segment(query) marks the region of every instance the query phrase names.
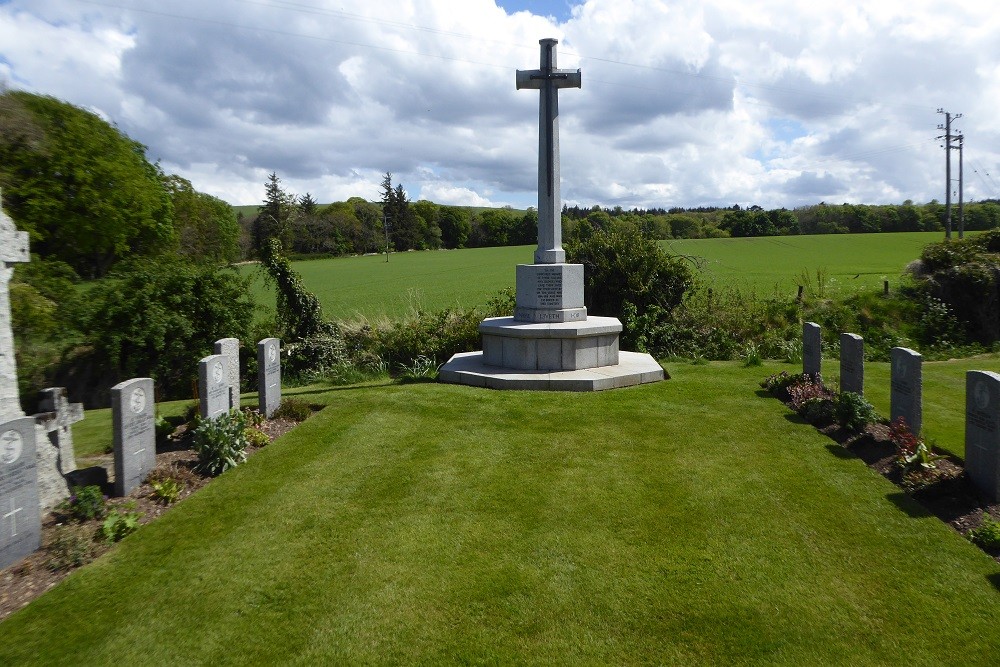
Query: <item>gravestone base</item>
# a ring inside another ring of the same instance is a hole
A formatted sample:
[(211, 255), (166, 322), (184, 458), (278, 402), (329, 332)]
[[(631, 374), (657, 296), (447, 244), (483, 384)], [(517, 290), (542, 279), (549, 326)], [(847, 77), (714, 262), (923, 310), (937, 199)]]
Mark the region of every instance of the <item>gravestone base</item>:
[(455, 354), (440, 370), (439, 377), (442, 382), (502, 390), (540, 390), (584, 392), (608, 390), (665, 380), (664, 370), (650, 355), (632, 352), (619, 352), (619, 361), (615, 365), (575, 370), (552, 371), (548, 370), (519, 370), (488, 365), (484, 361), (482, 351)]

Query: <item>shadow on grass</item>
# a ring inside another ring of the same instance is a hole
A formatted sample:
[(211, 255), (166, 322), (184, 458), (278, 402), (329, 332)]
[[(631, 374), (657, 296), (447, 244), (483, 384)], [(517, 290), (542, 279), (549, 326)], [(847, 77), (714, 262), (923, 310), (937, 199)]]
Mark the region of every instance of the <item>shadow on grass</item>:
[(788, 421), (794, 424), (801, 424), (810, 425), (810, 422), (809, 422), (796, 412), (792, 412), (784, 415), (784, 418)]
[(987, 575), (986, 579), (991, 583), (998, 592), (1000, 592), (1000, 573), (995, 573), (990, 575)]
[(903, 492), (894, 492), (886, 495), (887, 499), (912, 518), (925, 518), (934, 516), (934, 514), (926, 509), (926, 508), (911, 496)]
[(838, 444), (831, 444), (826, 444), (826, 448), (836, 457), (842, 459), (855, 459), (860, 460), (860, 458), (848, 449)]

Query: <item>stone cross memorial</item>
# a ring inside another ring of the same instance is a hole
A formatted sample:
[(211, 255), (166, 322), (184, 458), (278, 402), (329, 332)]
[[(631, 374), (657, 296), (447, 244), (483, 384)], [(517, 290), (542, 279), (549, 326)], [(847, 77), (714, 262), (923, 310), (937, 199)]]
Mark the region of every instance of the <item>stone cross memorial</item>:
[(39, 548), (41, 540), (41, 515), (37, 485), (35, 443), (36, 439), (35, 420), (31, 417), (21, 417), (0, 423), (0, 569), (10, 566)]
[(223, 355), (227, 357), (228, 379), (230, 390), (230, 409), (240, 407), (240, 375), (239, 352), (239, 340), (236, 338), (225, 338), (216, 341), (214, 345), (214, 353), (217, 355)]
[(919, 435), (922, 424), (922, 355), (908, 348), (896, 347), (890, 350), (891, 371), (890, 390), (890, 419), (894, 421), (899, 417), (903, 417), (913, 434)]
[(1000, 374), (993, 372), (975, 370), (966, 372), (965, 468), (970, 479), (984, 494), (991, 503), (1000, 502)]
[(281, 375), (280, 352), (280, 340), (276, 338), (268, 338), (260, 341), (257, 347), (259, 412), (269, 419), (281, 403)]
[(48, 510), (69, 497), (69, 485), (65, 477), (77, 469), (72, 438), (72, 425), (83, 420), (84, 412), (82, 403), (69, 403), (65, 387), (50, 387), (40, 391), (39, 414), (35, 415), (37, 427), (36, 440), (37, 471), (40, 505), (43, 510)]
[(212, 355), (199, 360), (199, 382), (200, 416), (205, 419), (215, 419), (230, 410), (230, 389), (228, 369), (228, 358), (224, 355)]
[(155, 466), (155, 405), (153, 380), (149, 378), (135, 378), (115, 385), (111, 390), (113, 438), (115, 479), (115, 494), (123, 497), (142, 483)]
[(864, 342), (861, 336), (851, 333), (842, 333), (840, 337), (840, 391), (845, 392), (852, 392), (863, 396), (864, 376)]
[(819, 324), (812, 322), (804, 322), (803, 327), (802, 350), (803, 374), (815, 377), (821, 374), (822, 355), (821, 332), (821, 328)]
[(25, 263), (29, 261), (29, 245), (27, 232), (17, 230), (11, 218), (0, 207), (0, 423), (25, 416), (20, 406), (14, 351), (9, 286), (15, 263)]
[(480, 325), (483, 351), (455, 354), (440, 370), (441, 381), (503, 389), (536, 389), (592, 391), (659, 381), (664, 377), (663, 370), (650, 355), (619, 351), (620, 321), (612, 317), (588, 317), (584, 299), (584, 267), (580, 264), (567, 264), (561, 241), (561, 216), (558, 90), (582, 87), (581, 70), (564, 70), (557, 68), (556, 39), (541, 39), (539, 69), (516, 71), (515, 88), (539, 90), (538, 171), (538, 243), (533, 263), (515, 266), (516, 298), (513, 317), (486, 318)]

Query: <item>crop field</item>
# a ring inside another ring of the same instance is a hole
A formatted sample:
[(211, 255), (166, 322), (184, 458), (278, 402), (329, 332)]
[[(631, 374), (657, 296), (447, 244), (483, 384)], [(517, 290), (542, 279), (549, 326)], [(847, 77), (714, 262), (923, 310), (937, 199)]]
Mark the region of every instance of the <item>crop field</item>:
[[(532, 262), (533, 246), (394, 253), (387, 263), (384, 255), (301, 261), (293, 263), (307, 287), (317, 295), (328, 317), (343, 320), (398, 318), (420, 309), (429, 311), (481, 305), (502, 289), (515, 287), (515, 264)], [(942, 239), (940, 232), (675, 240), (661, 242), (670, 252), (691, 257), (707, 280), (720, 287), (730, 285), (762, 294), (781, 293), (795, 295), (798, 284), (831, 295), (881, 289), (884, 280), (897, 285), (906, 264), (915, 259), (926, 244)], [(274, 296), (252, 264), (241, 269), (255, 274), (254, 293), (267, 312), (273, 312)]]

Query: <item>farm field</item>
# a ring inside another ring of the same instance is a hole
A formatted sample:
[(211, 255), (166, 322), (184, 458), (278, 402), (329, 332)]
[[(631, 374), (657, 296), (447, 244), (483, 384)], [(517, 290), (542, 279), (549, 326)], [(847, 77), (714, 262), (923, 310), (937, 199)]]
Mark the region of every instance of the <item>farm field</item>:
[(703, 365), (671, 364), (668, 382), (597, 394), (502, 392), (435, 384), (304, 387), (299, 392), (328, 407), (298, 427), (6, 620), (0, 638), (0, 664), (275, 664), (384, 663), (723, 664), (995, 664), (1000, 652), (1000, 566), (881, 477), (756, 389), (764, 375), (793, 367), (775, 362), (748, 369), (733, 361)]
[[(397, 318), (419, 309), (428, 311), (481, 305), (503, 288), (515, 288), (515, 264), (532, 262), (533, 246), (394, 253), (387, 264), (384, 256), (351, 257), (293, 262), (308, 289), (316, 294), (329, 317), (343, 320)], [(778, 293), (794, 295), (804, 273), (809, 277), (809, 287), (817, 288), (817, 271), (824, 277), (826, 295), (845, 294), (860, 290), (881, 289), (883, 279), (897, 285), (905, 265), (917, 257), (925, 245), (943, 238), (939, 232), (804, 236), (716, 239), (681, 239), (661, 242), (673, 253), (702, 258), (703, 275), (716, 285), (731, 285), (765, 294)], [(255, 273), (254, 295), (269, 313), (274, 311), (274, 297), (253, 265), (245, 265), (241, 270)]]

